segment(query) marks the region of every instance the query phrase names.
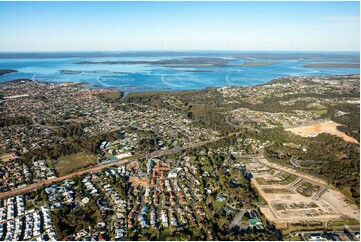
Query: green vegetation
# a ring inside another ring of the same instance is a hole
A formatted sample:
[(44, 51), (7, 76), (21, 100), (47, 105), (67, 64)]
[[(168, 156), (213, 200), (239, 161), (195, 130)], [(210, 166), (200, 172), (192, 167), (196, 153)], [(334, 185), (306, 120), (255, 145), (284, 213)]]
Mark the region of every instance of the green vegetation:
[(2, 127), (14, 125), (29, 125), (33, 123), (31, 119), (27, 117), (7, 117), (5, 118), (0, 118), (0, 127)]
[(243, 216), (241, 220), (243, 222), (248, 222), (249, 221), (249, 217), (247, 216)]
[(286, 241), (304, 241), (304, 240), (301, 234), (296, 234), (298, 235), (293, 235), (293, 236), (286, 238), (282, 238)]
[(113, 101), (118, 100), (124, 95), (122, 91), (118, 90), (116, 91), (115, 91), (108, 93), (99, 95), (99, 97), (105, 101)]
[(202, 171), (212, 172), (212, 167), (210, 166), (202, 166), (201, 170), (202, 168)]
[(286, 210), (286, 206), (283, 204), (273, 204), (272, 206), (277, 210)]
[(291, 174), (286, 173), (282, 172), (280, 176), (288, 183), (285, 184), (289, 184), (291, 183), (297, 179), (297, 177)]
[[(274, 227), (260, 215), (265, 223), (265, 230), (258, 234), (248, 231), (229, 230), (232, 217), (225, 212), (234, 213), (241, 208), (255, 208), (256, 204), (263, 205), (267, 202), (256, 194), (248, 177), (231, 165), (238, 160), (229, 151), (231, 145), (234, 150), (249, 154), (251, 150), (244, 140), (251, 140), (256, 144), (267, 141), (268, 146), (255, 151), (263, 153), (271, 161), (320, 177), (340, 189), (350, 198), (358, 203), (360, 197), (359, 190), (359, 144), (349, 143), (333, 135), (322, 134), (314, 138), (304, 138), (285, 131), (281, 126), (270, 129), (262, 129), (255, 121), (250, 128), (239, 128), (227, 123), (229, 112), (238, 108), (246, 108), (253, 111), (293, 113), (297, 110), (312, 112), (342, 124), (338, 129), (359, 141), (359, 108), (357, 104), (336, 102), (331, 104), (314, 105), (314, 99), (321, 99), (331, 100), (339, 97), (341, 93), (331, 91), (318, 93), (306, 92), (294, 92), (283, 95), (268, 95), (269, 90), (259, 93), (253, 98), (251, 88), (249, 93), (234, 96), (222, 94), (219, 90), (211, 89), (199, 91), (164, 92), (152, 93), (133, 93), (121, 100), (121, 92), (99, 95), (99, 98), (114, 105), (117, 110), (143, 112), (150, 109), (159, 111), (165, 109), (175, 111), (191, 121), (191, 125), (205, 128), (225, 137), (215, 142), (208, 143), (200, 147), (182, 151), (181, 156), (191, 156), (190, 162), (195, 168), (199, 175), (206, 171), (210, 172), (209, 176), (198, 176), (200, 180), (200, 192), (205, 201), (200, 203), (207, 215), (208, 223), (201, 223), (194, 227), (182, 229), (162, 228), (153, 232), (146, 229), (142, 233), (138, 230), (129, 231), (129, 240), (169, 239), (188, 240), (206, 240), (209, 236), (208, 231), (213, 231), (214, 240), (275, 240)], [(29, 164), (33, 157), (58, 161), (49, 165), (56, 170), (60, 176), (96, 163), (96, 155), (100, 153), (99, 144), (104, 140), (111, 141), (121, 138), (118, 132), (102, 134), (85, 135), (84, 129), (93, 125), (92, 121), (79, 124), (75, 123), (69, 124), (60, 119), (43, 125), (54, 125), (58, 126), (54, 133), (68, 141), (67, 143), (55, 143), (51, 148), (32, 150), (22, 157), (23, 161)], [(66, 206), (55, 212), (53, 221), (60, 239), (104, 220), (93, 199), (87, 205), (73, 209)], [(141, 133), (141, 137), (138, 141), (137, 148), (145, 154), (159, 149), (156, 131), (143, 131), (131, 126), (130, 132)], [(286, 185), (295, 181), (298, 177), (282, 172), (271, 180), (255, 178), (260, 185)], [(128, 190), (129, 181), (120, 177), (113, 179), (104, 178), (125, 199), (129, 199)], [(296, 190), (301, 194), (309, 197), (319, 190), (319, 186), (303, 181)], [(304, 229), (310, 230), (322, 229), (324, 224), (291, 224), (284, 234)], [(15, 117), (0, 119), (0, 127), (11, 125), (32, 123), (31, 119)], [(359, 98), (359, 90), (352, 90), (341, 96), (345, 98)], [(277, 189), (265, 188), (264, 193), (291, 193), (286, 189)], [(34, 193), (32, 200), (39, 202), (44, 201), (44, 194)], [(291, 158), (297, 159), (304, 168), (292, 167)], [(227, 202), (219, 202), (216, 197), (221, 194), (227, 195)], [(285, 204), (274, 204), (276, 210), (286, 210)], [(81, 182), (78, 186), (82, 194), (89, 195)], [(186, 64), (172, 59), (168, 64), (175, 65)], [(217, 64), (219, 60), (202, 60), (210, 64)], [(172, 154), (170, 158), (180, 157), (179, 154)], [(275, 174), (275, 170), (270, 169), (269, 174)], [(290, 83), (287, 79), (279, 83)], [(141, 162), (144, 169), (146, 162)], [(138, 195), (138, 191), (131, 190)], [(248, 221), (248, 217), (241, 220)], [(351, 225), (355, 221), (348, 221)], [(211, 191), (206, 193), (205, 188)], [(304, 85), (313, 83), (310, 81)], [(303, 147), (308, 148), (304, 152)]]
[(307, 105), (306, 108), (310, 108), (311, 110), (311, 108), (320, 110), (321, 109), (326, 109), (328, 108), (324, 105), (313, 103), (311, 103)]
[(8, 69), (0, 69), (0, 76), (3, 75), (11, 73), (18, 72), (16, 70)]
[[(247, 102), (242, 98), (223, 97), (217, 90), (212, 90), (149, 93), (130, 93), (123, 101), (127, 103), (135, 103), (144, 104), (156, 108), (166, 108), (180, 113), (192, 120), (195, 125), (216, 131), (221, 135), (237, 132), (242, 132), (242, 137), (254, 138), (264, 142), (265, 140), (274, 141), (273, 145), (265, 148), (265, 156), (270, 160), (286, 166), (291, 166), (289, 158), (293, 157), (302, 160), (317, 161), (315, 162), (308, 162), (302, 165), (308, 169), (295, 168), (325, 180), (344, 192), (349, 198), (359, 204), (359, 172), (360, 168), (359, 157), (359, 145), (346, 142), (340, 138), (327, 134), (321, 134), (312, 139), (306, 138), (287, 132), (281, 127), (270, 129), (260, 129), (256, 132), (252, 130), (239, 128), (230, 125), (226, 122), (227, 112), (242, 107), (257, 111), (291, 113), (295, 110), (316, 111), (321, 118), (328, 118), (343, 125), (338, 127), (339, 130), (359, 141), (360, 131), (360, 117), (358, 105), (345, 103), (325, 104), (325, 103), (314, 105), (315, 101), (306, 101), (306, 99), (340, 98), (340, 94), (331, 90), (321, 94), (312, 91), (303, 93), (289, 94), (279, 97), (272, 95), (267, 95), (259, 102)], [(209, 144), (207, 148), (234, 145), (235, 141), (239, 137), (223, 139), (217, 144)], [(353, 91), (342, 93), (342, 98), (359, 98), (359, 91), (356, 87)], [(282, 145), (286, 142), (291, 143), (307, 148), (307, 152)], [(273, 83), (291, 83), (288, 78), (273, 81)], [(281, 102), (299, 99), (289, 105), (282, 105)], [(337, 115), (338, 110), (347, 113), (341, 117)], [(287, 182), (291, 183), (293, 178), (291, 176)], [(309, 85), (315, 85), (315, 83), (309, 81)]]
[(285, 175), (283, 178), (281, 173), (281, 176), (282, 180), (280, 179), (275, 178), (267, 180), (266, 181), (263, 177), (259, 177), (255, 178), (257, 182), (261, 185), (286, 185), (292, 183), (296, 178), (295, 176), (284, 173)]
[[(226, 124), (226, 112), (230, 106), (224, 102), (221, 94), (215, 90), (206, 90), (202, 91), (191, 91), (169, 92), (145, 93), (130, 93), (124, 100), (125, 103), (137, 103), (147, 105), (156, 108), (165, 108), (179, 112), (193, 121), (195, 125), (206, 128), (212, 129), (224, 134), (225, 133), (235, 132), (237, 129), (230, 125)], [(177, 106), (173, 104), (177, 102)]]
[[(264, 139), (273, 140), (277, 138), (307, 147), (307, 152), (287, 147), (280, 144), (276, 143), (266, 148), (264, 154), (270, 161), (278, 163), (284, 166), (289, 166), (302, 172), (317, 176), (335, 186), (356, 203), (359, 204), (359, 171), (360, 167), (359, 158), (359, 145), (346, 142), (339, 138), (328, 134), (321, 134), (314, 138), (310, 139), (301, 137), (288, 132), (284, 132), (280, 129), (275, 129), (271, 130), (262, 130), (257, 136)], [(303, 162), (302, 165), (305, 169), (294, 167), (290, 162), (291, 157), (310, 162)], [(359, 123), (353, 122), (349, 122), (350, 126), (346, 126), (348, 130), (358, 129)], [(352, 120), (357, 120), (357, 115), (353, 115)], [(333, 120), (337, 122), (340, 120)]]
[(215, 211), (216, 212), (220, 212), (223, 207), (225, 203), (226, 202), (220, 202), (215, 200), (214, 202), (213, 200), (213, 207)]
[(327, 113), (327, 110), (326, 109), (322, 109), (320, 110), (310, 110), (311, 112), (317, 114), (321, 116), (322, 115)]
[(297, 192), (306, 197), (310, 197), (316, 192), (320, 189), (320, 186), (314, 185), (308, 182), (304, 181), (297, 187)]
[(53, 168), (56, 172), (58, 176), (62, 176), (70, 173), (77, 170), (88, 167), (88, 166), (93, 165), (97, 163), (97, 156), (90, 154), (89, 154), (82, 152), (81, 152), (73, 154), (59, 157), (57, 161), (55, 163), (51, 162), (48, 162), (49, 167)]
[(280, 193), (287, 194), (291, 194), (294, 193), (290, 190), (282, 188), (263, 188), (263, 191), (266, 193)]
[(321, 222), (309, 222), (309, 223), (302, 224), (304, 223), (290, 223), (288, 224), (288, 228), (284, 230), (282, 230), (282, 233), (283, 235), (287, 235), (293, 232), (300, 231), (309, 231), (324, 230), (325, 227), (323, 223)]
[(72, 234), (76, 231), (80, 231), (80, 230), (88, 228), (90, 226), (95, 226), (99, 222), (103, 221), (103, 218), (99, 209), (97, 205), (93, 202), (90, 202), (83, 206), (84, 207), (79, 207), (73, 210), (66, 206), (61, 210), (55, 210), (52, 214), (52, 220), (55, 226), (56, 232), (60, 240)]
[(329, 221), (327, 225), (330, 227), (337, 226), (352, 225), (360, 225), (360, 224), (357, 220), (353, 219), (345, 219), (347, 220), (335, 221)]

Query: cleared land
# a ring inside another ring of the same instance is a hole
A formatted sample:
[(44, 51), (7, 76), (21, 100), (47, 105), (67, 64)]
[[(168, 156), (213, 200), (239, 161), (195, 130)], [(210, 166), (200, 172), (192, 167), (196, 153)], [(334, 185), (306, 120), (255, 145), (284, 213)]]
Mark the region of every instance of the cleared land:
[(9, 161), (12, 159), (11, 154), (4, 154), (0, 156), (0, 160), (4, 162), (8, 162)]
[(331, 121), (330, 122), (326, 122), (315, 124), (297, 127), (293, 128), (288, 128), (284, 130), (289, 131), (290, 131), (295, 134), (299, 135), (303, 137), (312, 137), (316, 136), (321, 133), (327, 133), (333, 135), (334, 135), (343, 139), (347, 142), (358, 143), (355, 139), (338, 130), (337, 127), (342, 125)]
[(299, 172), (293, 169), (281, 167), (266, 160), (263, 156), (255, 157), (255, 159), (251, 162), (244, 164), (249, 172), (253, 175), (252, 183), (262, 197), (268, 203), (259, 206), (263, 214), (270, 220), (278, 224), (301, 222), (305, 222), (310, 223), (315, 222), (338, 221), (350, 218), (359, 221), (359, 210), (356, 205), (350, 203), (343, 194), (323, 181)]
[(97, 158), (95, 155), (91, 155), (81, 152), (78, 153), (60, 157), (58, 160), (48, 165), (56, 171), (58, 176), (62, 176), (70, 173), (79, 169), (86, 167), (90, 165), (96, 164), (97, 160)]
[(132, 185), (132, 186), (137, 187), (137, 186), (141, 186), (145, 188), (149, 188), (149, 185), (147, 184), (148, 180), (145, 178), (140, 178), (136, 176), (131, 176), (130, 179), (129, 179)]

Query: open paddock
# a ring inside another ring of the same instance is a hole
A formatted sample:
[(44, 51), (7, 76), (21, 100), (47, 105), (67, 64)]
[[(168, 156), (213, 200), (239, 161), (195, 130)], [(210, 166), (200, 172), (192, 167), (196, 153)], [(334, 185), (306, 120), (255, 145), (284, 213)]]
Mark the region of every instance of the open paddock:
[(91, 165), (97, 164), (97, 156), (89, 154), (82, 152), (78, 152), (80, 153), (77, 153), (60, 157), (55, 161), (48, 162), (48, 165), (55, 170), (58, 176), (63, 176), (77, 170), (87, 167)]

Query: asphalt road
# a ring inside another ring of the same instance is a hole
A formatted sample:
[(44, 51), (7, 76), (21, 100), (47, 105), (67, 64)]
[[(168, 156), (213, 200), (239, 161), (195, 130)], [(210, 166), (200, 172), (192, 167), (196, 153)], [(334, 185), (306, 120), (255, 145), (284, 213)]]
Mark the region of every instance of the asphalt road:
[(95, 166), (90, 168), (75, 172), (59, 177), (58, 177), (37, 183), (32, 184), (24, 187), (13, 189), (13, 190), (0, 193), (0, 199), (11, 196), (31, 191), (50, 184), (54, 183), (77, 176), (88, 173), (93, 172), (99, 171), (106, 168), (113, 166), (126, 164), (129, 162), (133, 161), (138, 158), (142, 158), (155, 157), (167, 155), (176, 153), (187, 149), (194, 148), (223, 139), (223, 138), (238, 134), (242, 132), (238, 132), (236, 133), (232, 133), (226, 136), (214, 138), (208, 141), (200, 142), (196, 144), (185, 147), (177, 147), (169, 150), (161, 151), (156, 151), (150, 154), (142, 154), (131, 157), (133, 158), (121, 160), (117, 162), (109, 163)]

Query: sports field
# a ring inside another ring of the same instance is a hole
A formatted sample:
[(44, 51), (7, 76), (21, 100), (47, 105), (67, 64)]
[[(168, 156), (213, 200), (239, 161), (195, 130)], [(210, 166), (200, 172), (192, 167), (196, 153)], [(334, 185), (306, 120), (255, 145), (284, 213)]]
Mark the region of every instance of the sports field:
[(53, 168), (56, 172), (58, 176), (62, 176), (70, 173), (74, 171), (97, 163), (97, 157), (94, 155), (87, 154), (87, 153), (80, 152), (74, 154), (63, 156), (56, 160), (50, 161), (48, 161), (49, 167)]

